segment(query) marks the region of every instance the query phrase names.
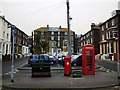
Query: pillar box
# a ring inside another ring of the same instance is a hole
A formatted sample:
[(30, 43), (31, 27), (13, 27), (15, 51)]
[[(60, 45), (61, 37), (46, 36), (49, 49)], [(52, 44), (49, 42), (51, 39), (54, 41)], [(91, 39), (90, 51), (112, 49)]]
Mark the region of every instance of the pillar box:
[(71, 68), (70, 56), (66, 56), (64, 59), (64, 76), (69, 76), (71, 72), (70, 66)]

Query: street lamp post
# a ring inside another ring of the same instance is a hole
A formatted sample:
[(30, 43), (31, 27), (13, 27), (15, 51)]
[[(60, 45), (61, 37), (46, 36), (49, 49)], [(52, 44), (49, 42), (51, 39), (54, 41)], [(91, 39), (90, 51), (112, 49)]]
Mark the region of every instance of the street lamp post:
[[(69, 30), (69, 32), (70, 44), (69, 42), (70, 47), (69, 45), (70, 51), (70, 57), (71, 55), (72, 50), (71, 47), (72, 49), (71, 42), (71, 30)], [(71, 15), (69, 18), (69, 29), (71, 28), (71, 22), (70, 22), (72, 19)]]
[(13, 84), (14, 80), (14, 43), (15, 31), (15, 26), (13, 25), (11, 25), (7, 28), (11, 28), (12, 36), (12, 46), (11, 51), (12, 49), (12, 55), (11, 53), (12, 57), (11, 70), (11, 81)]
[(14, 42), (15, 30), (15, 26), (12, 25), (11, 30), (12, 28), (12, 59), (11, 72), (11, 81), (13, 84), (14, 80)]

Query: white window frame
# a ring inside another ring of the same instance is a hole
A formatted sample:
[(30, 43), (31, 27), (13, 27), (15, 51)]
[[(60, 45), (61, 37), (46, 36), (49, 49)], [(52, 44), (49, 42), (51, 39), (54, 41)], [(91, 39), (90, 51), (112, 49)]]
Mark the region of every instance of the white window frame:
[(54, 31), (53, 32), (52, 30), (51, 35), (54, 35)]
[(60, 42), (58, 42), (58, 47), (60, 47)]
[(91, 43), (93, 43), (93, 38), (91, 38)]
[(108, 34), (107, 32), (106, 35), (106, 39), (109, 39)]
[(91, 32), (91, 36), (93, 33), (94, 32)]
[(71, 35), (73, 35), (73, 32), (71, 32)]
[(112, 22), (112, 26), (115, 25), (115, 19), (113, 18), (111, 22)]
[(109, 53), (111, 53), (111, 43), (109, 43)]
[(102, 33), (102, 41), (106, 40), (105, 39), (104, 35)]
[(64, 35), (68, 35), (68, 32), (65, 32)]
[(60, 36), (58, 36), (58, 41), (60, 41)]
[(60, 35), (60, 32), (58, 30), (58, 35)]
[(51, 36), (51, 40), (54, 40), (54, 36)]
[(102, 31), (104, 31), (104, 26), (102, 24)]
[(45, 34), (43, 33), (45, 32), (41, 32), (41, 35)]
[(106, 28), (108, 28), (108, 22), (106, 22)]

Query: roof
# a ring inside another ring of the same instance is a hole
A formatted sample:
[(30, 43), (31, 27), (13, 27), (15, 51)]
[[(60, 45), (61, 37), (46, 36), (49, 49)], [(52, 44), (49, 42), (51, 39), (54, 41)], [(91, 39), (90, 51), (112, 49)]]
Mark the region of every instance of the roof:
[(120, 16), (120, 13), (117, 13), (117, 14), (111, 17), (99, 25), (100, 26), (105, 25), (103, 24), (107, 24), (105, 23), (112, 19), (118, 16)]
[(36, 31), (59, 31), (64, 32), (68, 32), (68, 29), (66, 28), (52, 27), (48, 27), (50, 28), (45, 27), (41, 27), (35, 30)]
[(68, 32), (68, 29), (66, 28), (61, 28), (61, 31), (64, 32)]
[(47, 31), (47, 27), (41, 27), (35, 30), (39, 31)]

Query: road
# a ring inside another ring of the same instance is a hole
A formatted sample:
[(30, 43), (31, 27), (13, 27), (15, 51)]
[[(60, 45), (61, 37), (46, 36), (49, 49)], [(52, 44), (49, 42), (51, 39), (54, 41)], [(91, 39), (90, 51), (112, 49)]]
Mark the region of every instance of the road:
[[(9, 74), (11, 70), (11, 61), (3, 61), (2, 64), (2, 74)], [(20, 67), (22, 65), (26, 64), (28, 61), (28, 57), (26, 58), (22, 58), (15, 60), (14, 61), (14, 70), (16, 71), (18, 67)]]
[[(107, 69), (109, 69), (116, 72), (117, 70), (117, 63), (113, 61), (100, 60), (96, 60), (96, 64), (103, 67)], [(23, 58), (15, 60), (14, 63), (14, 67), (15, 73), (17, 71), (18, 73), (17, 68), (19, 67), (26, 64), (28, 61), (28, 56), (27, 58)], [(4, 61), (6, 62), (2, 62), (2, 74), (10, 74), (11, 68), (11, 61)]]
[(116, 72), (117, 70), (117, 62), (113, 61), (101, 60), (96, 60), (96, 64), (101, 66), (105, 68)]

